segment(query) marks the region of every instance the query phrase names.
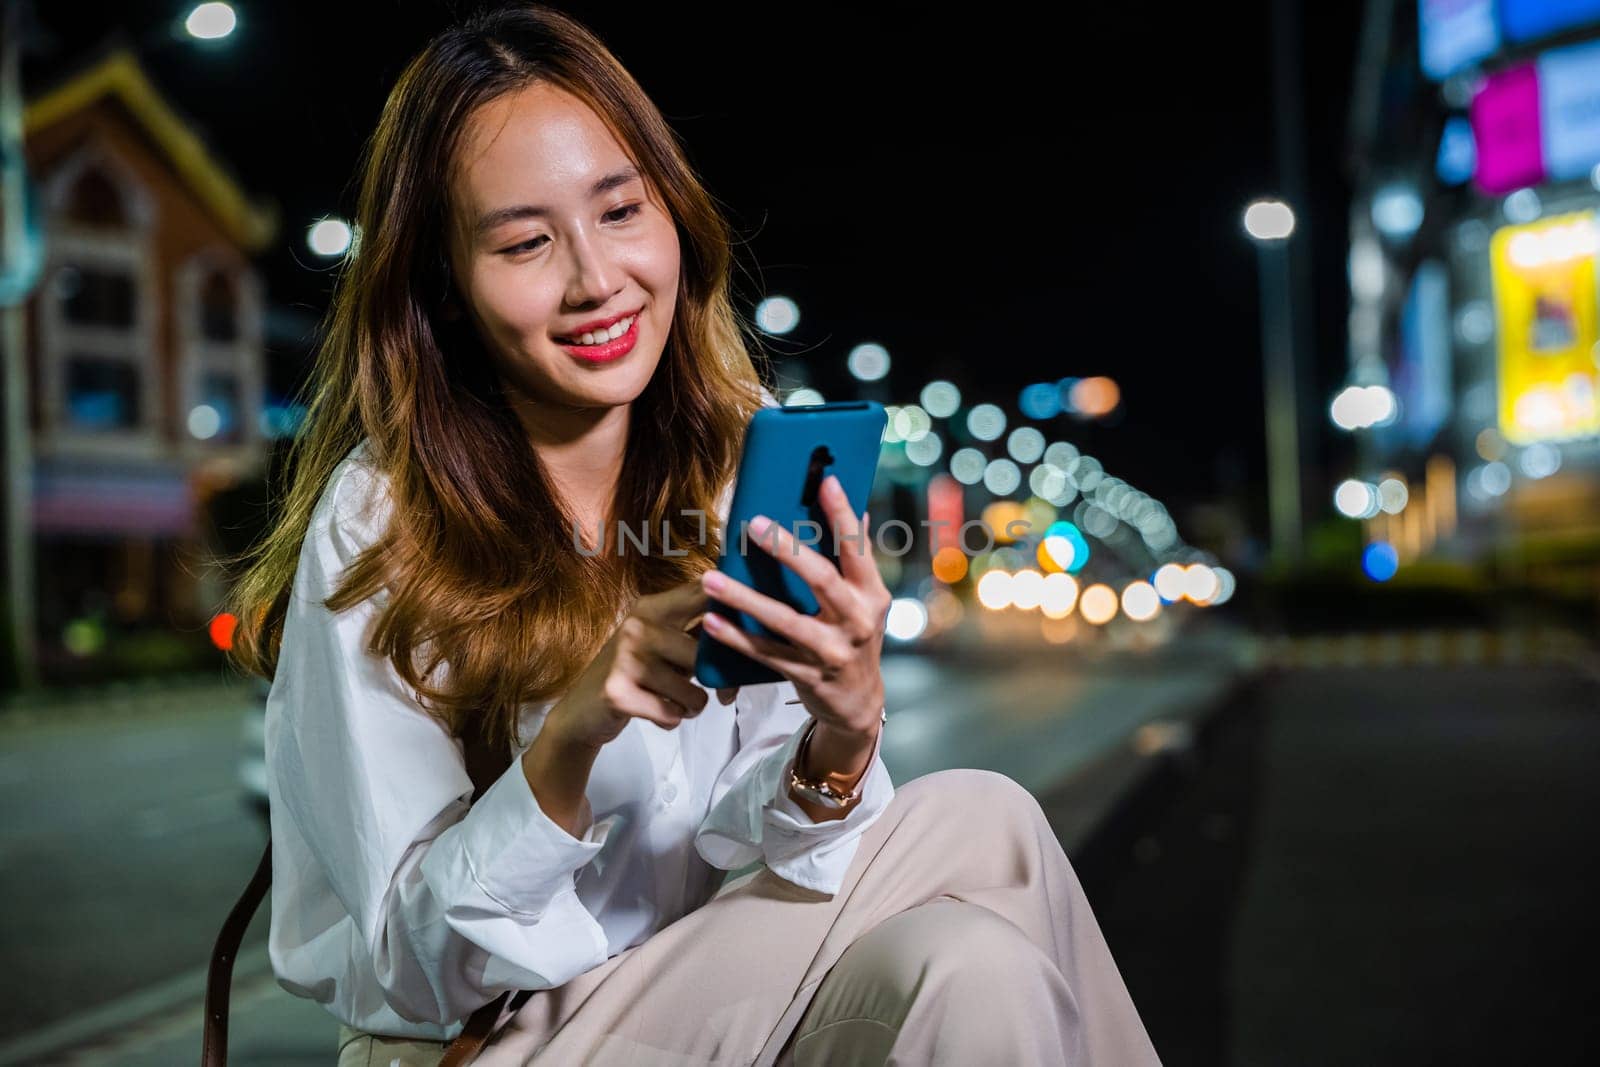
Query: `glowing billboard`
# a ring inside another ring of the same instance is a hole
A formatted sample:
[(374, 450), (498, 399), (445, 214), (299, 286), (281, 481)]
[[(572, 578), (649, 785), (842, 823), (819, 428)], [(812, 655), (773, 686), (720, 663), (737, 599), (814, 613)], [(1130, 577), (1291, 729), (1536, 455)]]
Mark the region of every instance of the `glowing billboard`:
[(1595, 256), (1600, 243), (1594, 211), (1548, 217), (1534, 224), (1501, 228), (1492, 236), (1490, 255), (1498, 338), (1499, 425), (1506, 440), (1520, 444), (1600, 433), (1600, 412), (1597, 408), (1597, 305)]

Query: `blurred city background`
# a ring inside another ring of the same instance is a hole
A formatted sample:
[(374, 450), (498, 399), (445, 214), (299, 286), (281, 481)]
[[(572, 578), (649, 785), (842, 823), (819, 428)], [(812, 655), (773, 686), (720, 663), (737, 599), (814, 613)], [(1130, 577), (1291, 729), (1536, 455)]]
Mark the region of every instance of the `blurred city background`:
[[(1073, 5), (1055, 14), (730, 5), (558, 4), (599, 32), (662, 109), (738, 229), (739, 306), (777, 367), (784, 404), (871, 397), (891, 413), (870, 508), (890, 588), (885, 757), (897, 782), (952, 765), (1001, 769), (1038, 795), (1077, 867), (1163, 1060), (1170, 1064), (1579, 1063), (1599, 1034), (1589, 996), (1597, 879), (1584, 825), (1600, 798), (1600, 400), (1600, 0), (1246, 0), (1230, 5)], [(264, 847), (263, 686), (228, 669), (227, 556), (248, 547), (271, 518), (269, 485), (298, 426), (322, 316), (342, 261), (359, 252), (351, 180), (360, 147), (403, 63), (464, 4), (5, 2), (0, 64), (5, 607), (0, 623), (0, 1063), (171, 1064), (198, 1056), (204, 969), (216, 931)], [(277, 988), (265, 957), (263, 907), (236, 968), (232, 1049), (241, 1064), (333, 1063), (336, 1021)]]

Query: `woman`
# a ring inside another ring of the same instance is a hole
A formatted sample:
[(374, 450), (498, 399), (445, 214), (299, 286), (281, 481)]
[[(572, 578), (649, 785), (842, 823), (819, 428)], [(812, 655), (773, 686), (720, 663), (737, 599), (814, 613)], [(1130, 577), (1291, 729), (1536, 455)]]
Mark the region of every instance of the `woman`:
[[(266, 723), (274, 873), (269, 951), (279, 983), (341, 1019), (341, 1063), (432, 1063), (474, 1010), (520, 990), (475, 1063), (1155, 1062), (1155, 1057), (1071, 868), (1032, 797), (1000, 774), (961, 769), (894, 787), (878, 753), (885, 706), (879, 658), (888, 595), (863, 537), (841, 567), (779, 536), (769, 547), (813, 586), (823, 610), (805, 618), (737, 583), (712, 584), (720, 533), (695, 514), (725, 517), (743, 427), (770, 394), (760, 382), (729, 299), (729, 232), (656, 108), (600, 41), (567, 17), (531, 4), (485, 13), (441, 34), (403, 71), (365, 153), (357, 248), (339, 280), (282, 516), (239, 586), (237, 656), (273, 682)], [(691, 678), (697, 621), (714, 636), (776, 668), (785, 681), (711, 695)], [(752, 613), (790, 640), (752, 642), (704, 614), (710, 595)], [(671, 534), (672, 552), (615, 552), (614, 523)], [(864, 529), (832, 481), (822, 501), (841, 537)], [(791, 774), (830, 785), (836, 798), (792, 788)]]

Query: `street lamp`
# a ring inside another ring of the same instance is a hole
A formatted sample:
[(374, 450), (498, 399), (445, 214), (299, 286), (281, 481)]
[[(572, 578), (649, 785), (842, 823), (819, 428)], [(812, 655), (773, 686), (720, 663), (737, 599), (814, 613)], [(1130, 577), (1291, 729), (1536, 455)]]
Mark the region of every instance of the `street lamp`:
[(1288, 242), (1296, 224), (1292, 208), (1280, 200), (1264, 199), (1250, 203), (1243, 215), (1243, 227), (1256, 245), (1258, 257), (1262, 340), (1265, 382), (1265, 414), (1272, 557), (1279, 566), (1290, 567), (1300, 562), (1302, 538), (1302, 517), (1299, 466), (1298, 418)]
[(237, 26), (237, 16), (229, 4), (221, 2), (209, 2), (200, 4), (189, 13), (184, 24), (185, 29), (192, 37), (202, 40), (216, 40), (229, 36)]

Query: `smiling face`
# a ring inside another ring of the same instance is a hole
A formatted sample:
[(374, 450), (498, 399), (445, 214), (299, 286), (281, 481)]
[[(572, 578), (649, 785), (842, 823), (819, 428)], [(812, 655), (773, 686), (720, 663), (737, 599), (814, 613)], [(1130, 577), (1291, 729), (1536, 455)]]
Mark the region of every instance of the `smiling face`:
[[(457, 290), (500, 375), (526, 409), (605, 409), (630, 404), (645, 388), (660, 361), (674, 313), (680, 268), (679, 240), (672, 217), (600, 117), (577, 97), (547, 83), (536, 83), (480, 106), (470, 117), (452, 176), (450, 254)], [(586, 338), (578, 336), (590, 325), (615, 321), (628, 332), (607, 343), (608, 330), (598, 327)]]

